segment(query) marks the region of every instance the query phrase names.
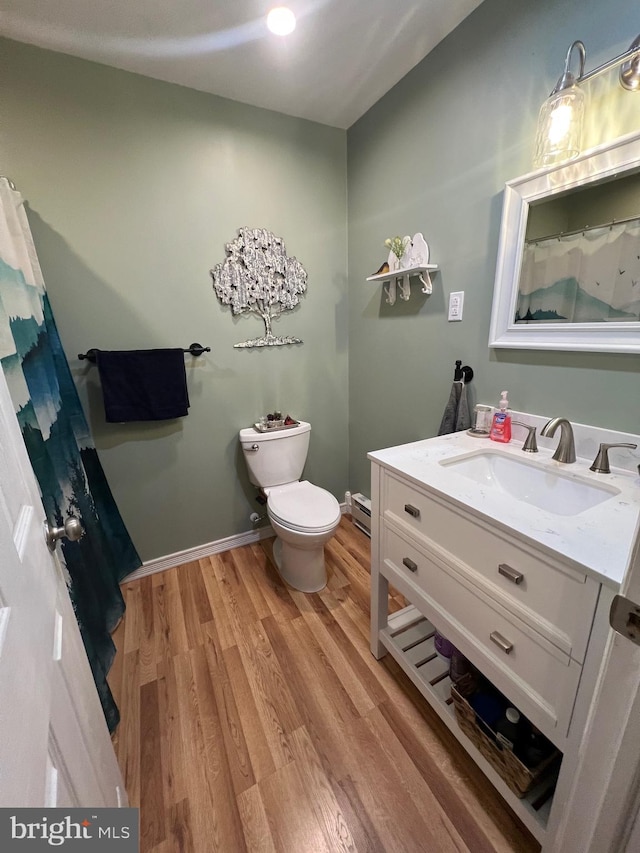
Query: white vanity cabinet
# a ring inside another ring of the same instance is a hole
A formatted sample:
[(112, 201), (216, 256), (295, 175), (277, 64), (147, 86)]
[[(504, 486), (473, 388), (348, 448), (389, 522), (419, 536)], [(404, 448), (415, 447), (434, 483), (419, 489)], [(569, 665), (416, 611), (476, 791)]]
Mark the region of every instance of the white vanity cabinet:
[[(573, 755), (586, 714), (602, 649), (604, 630), (593, 632), (594, 620), (599, 619), (613, 593), (575, 563), (511, 532), (481, 513), (469, 513), (464, 506), (372, 457), (372, 653), (378, 658), (389, 652), (396, 660), (546, 850), (552, 850), (552, 833), (571, 773)], [(458, 726), (450, 696), (451, 685), (446, 664), (434, 653), (433, 630), (438, 629), (564, 754), (555, 795), (540, 809), (533, 804), (542, 799), (540, 786), (522, 799), (517, 798)], [(411, 604), (391, 617), (388, 612), (388, 584), (395, 586)]]

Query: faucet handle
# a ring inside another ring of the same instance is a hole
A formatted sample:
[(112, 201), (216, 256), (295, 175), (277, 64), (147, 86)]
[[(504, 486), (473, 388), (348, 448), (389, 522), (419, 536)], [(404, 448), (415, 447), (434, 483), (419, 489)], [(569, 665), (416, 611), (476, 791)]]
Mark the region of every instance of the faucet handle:
[(593, 463), (590, 467), (590, 470), (599, 473), (610, 474), (610, 469), (608, 455), (609, 448), (623, 447), (624, 448), (636, 449), (638, 445), (630, 443), (615, 443), (609, 444), (601, 442), (598, 453)]
[(536, 427), (525, 423), (513, 420), (511, 424), (523, 427), (529, 431), (523, 444), (522, 451), (525, 452), (534, 453), (538, 452), (536, 436)]

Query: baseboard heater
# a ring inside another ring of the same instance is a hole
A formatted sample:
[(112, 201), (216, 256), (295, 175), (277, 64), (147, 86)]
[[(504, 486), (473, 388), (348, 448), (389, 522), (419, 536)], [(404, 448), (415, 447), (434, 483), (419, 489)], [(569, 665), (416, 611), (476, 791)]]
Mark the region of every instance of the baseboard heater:
[(370, 539), (371, 535), (371, 500), (359, 492), (351, 495), (351, 514), (354, 525), (364, 532)]

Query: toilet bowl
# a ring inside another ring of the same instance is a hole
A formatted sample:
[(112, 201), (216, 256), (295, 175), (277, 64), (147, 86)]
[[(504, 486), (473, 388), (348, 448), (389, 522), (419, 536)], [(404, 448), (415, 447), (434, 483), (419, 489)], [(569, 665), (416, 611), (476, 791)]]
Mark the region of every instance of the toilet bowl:
[(263, 490), (267, 496), (267, 513), (277, 538), (274, 544), (274, 560), (283, 579), (293, 587), (304, 592), (317, 592), (326, 586), (327, 578), (323, 547), (333, 536), (339, 524), (341, 515), (340, 505), (334, 496), (327, 491), (306, 481), (296, 482)]

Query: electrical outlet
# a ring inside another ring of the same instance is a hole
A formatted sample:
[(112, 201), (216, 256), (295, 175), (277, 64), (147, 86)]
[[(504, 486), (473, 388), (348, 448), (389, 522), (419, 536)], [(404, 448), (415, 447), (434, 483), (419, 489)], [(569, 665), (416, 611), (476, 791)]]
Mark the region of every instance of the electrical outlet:
[(448, 320), (451, 321), (462, 321), (463, 312), (464, 292), (452, 292), (449, 297)]

